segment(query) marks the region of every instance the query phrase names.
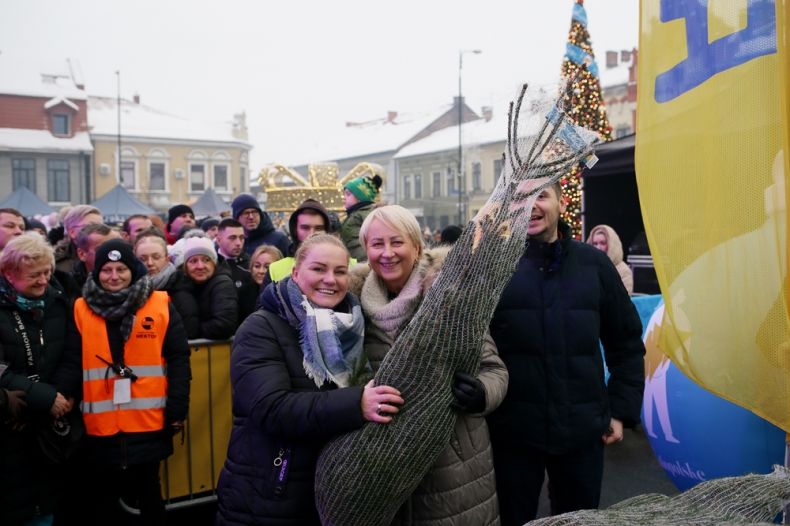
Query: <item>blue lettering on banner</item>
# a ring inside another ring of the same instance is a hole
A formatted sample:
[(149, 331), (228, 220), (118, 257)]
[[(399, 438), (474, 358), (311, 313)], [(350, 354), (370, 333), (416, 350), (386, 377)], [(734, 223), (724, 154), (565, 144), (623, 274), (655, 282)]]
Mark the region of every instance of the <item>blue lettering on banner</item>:
[(708, 18), (709, 0), (661, 0), (661, 21), (665, 22), (685, 18), (688, 57), (670, 69), (658, 75), (655, 82), (655, 100), (660, 103), (668, 102), (698, 86), (716, 74), (735, 67), (761, 56), (776, 53), (776, 29), (775, 0), (747, 0), (747, 27), (708, 44)]

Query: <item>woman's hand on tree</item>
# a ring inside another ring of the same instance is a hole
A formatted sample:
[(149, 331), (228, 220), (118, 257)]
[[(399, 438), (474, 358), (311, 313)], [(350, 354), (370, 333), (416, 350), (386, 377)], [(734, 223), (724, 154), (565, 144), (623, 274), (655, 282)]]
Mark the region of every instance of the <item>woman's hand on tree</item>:
[(399, 408), (404, 402), (398, 390), (390, 386), (375, 386), (372, 379), (363, 389), (361, 404), (363, 418), (368, 421), (380, 423), (388, 423), (392, 421), (392, 415), (399, 413)]

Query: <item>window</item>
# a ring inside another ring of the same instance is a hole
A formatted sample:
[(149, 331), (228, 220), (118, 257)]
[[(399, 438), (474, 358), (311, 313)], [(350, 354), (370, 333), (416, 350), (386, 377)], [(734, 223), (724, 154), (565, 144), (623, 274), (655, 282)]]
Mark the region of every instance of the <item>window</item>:
[(120, 181), (123, 187), (128, 190), (136, 190), (136, 161), (121, 161), (120, 166)]
[(48, 200), (51, 202), (70, 202), (69, 175), (69, 162), (65, 160), (47, 160), (47, 170)]
[(447, 173), (447, 195), (450, 196), (456, 194), (455, 173), (451, 168), (448, 168)]
[(404, 176), (404, 199), (411, 199), (411, 180), (410, 176)]
[(203, 192), (205, 189), (205, 182), (206, 168), (205, 164), (194, 164), (190, 163), (189, 168), (189, 178), (190, 192)]
[(243, 192), (247, 192), (248, 190), (247, 171), (247, 167), (245, 166), (241, 166), (240, 169), (240, 179), (241, 177), (240, 186), (241, 186), (240, 191)]
[(481, 162), (473, 162), (472, 165), (472, 177), (473, 191), (479, 191), (482, 189), (481, 176)]
[(414, 177), (414, 199), (422, 199), (422, 178), (421, 174), (416, 174)]
[(499, 158), (494, 160), (494, 166), (493, 164), (494, 174), (494, 180), (495, 184), (497, 183), (501, 174), (503, 167), (503, 159)]
[(166, 166), (164, 162), (157, 161), (149, 162), (149, 190), (154, 191), (166, 191)]
[(441, 197), (441, 172), (432, 172), (432, 197)]
[(52, 115), (52, 129), (54, 135), (70, 135), (70, 119), (68, 114), (57, 113)]
[(222, 164), (213, 164), (213, 186), (215, 190), (220, 191), (229, 191), (229, 180), (228, 173), (229, 169), (228, 165)]
[(36, 192), (35, 169), (35, 160), (31, 159), (13, 159), (12, 162), (13, 184), (13, 191), (21, 187), (25, 187), (34, 193)]

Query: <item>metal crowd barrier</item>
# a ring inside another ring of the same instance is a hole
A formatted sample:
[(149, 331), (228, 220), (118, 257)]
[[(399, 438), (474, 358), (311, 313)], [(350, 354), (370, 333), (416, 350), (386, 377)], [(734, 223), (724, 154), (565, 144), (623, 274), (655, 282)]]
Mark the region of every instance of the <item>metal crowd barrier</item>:
[(230, 379), (230, 341), (199, 340), (190, 340), (192, 379), (191, 383), (189, 416), (186, 423), (183, 444), (179, 434), (174, 437), (174, 454), (162, 463), (161, 472), (163, 498), (168, 510), (191, 506), (216, 500), (216, 490), (219, 474), (224, 464), (232, 426), (231, 384)]

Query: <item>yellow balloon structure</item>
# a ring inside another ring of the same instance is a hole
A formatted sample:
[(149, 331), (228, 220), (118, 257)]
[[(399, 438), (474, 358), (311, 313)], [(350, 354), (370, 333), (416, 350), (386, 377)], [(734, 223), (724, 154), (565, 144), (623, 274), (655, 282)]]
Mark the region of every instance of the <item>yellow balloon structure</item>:
[(338, 211), (344, 211), (342, 188), (346, 182), (361, 176), (372, 177), (377, 174), (384, 180), (384, 169), (379, 165), (374, 163), (362, 162), (353, 167), (344, 177), (340, 178), (340, 168), (336, 162), (312, 164), (308, 166), (308, 176), (304, 177), (296, 171), (281, 164), (275, 164), (264, 167), (259, 174), (259, 184), (267, 195), (267, 201), (266, 208), (267, 212), (293, 212), (305, 199), (312, 198), (318, 200), (329, 210)]

